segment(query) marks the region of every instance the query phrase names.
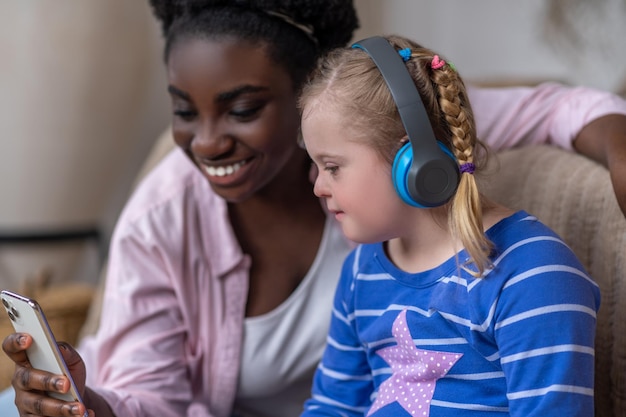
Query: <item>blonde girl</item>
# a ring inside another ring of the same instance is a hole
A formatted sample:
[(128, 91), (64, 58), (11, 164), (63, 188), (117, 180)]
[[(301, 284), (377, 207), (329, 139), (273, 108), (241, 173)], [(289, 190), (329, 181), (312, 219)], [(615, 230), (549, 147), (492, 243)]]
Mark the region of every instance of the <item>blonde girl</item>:
[(444, 154), (456, 164), (459, 179), (449, 198), (428, 207), (405, 198), (397, 174), (398, 155), (413, 147), (395, 96), (371, 53), (357, 43), (354, 48), (336, 50), (322, 60), (301, 97), (303, 142), (319, 171), (314, 190), (351, 240), (361, 243), (346, 259), (336, 292), (326, 350), (315, 376), (312, 397), (306, 404), (303, 416), (563, 416), (588, 416), (593, 414), (593, 354), (596, 311), (599, 305), (599, 291), (565, 243), (556, 234), (527, 212), (514, 212), (484, 199), (475, 176), (481, 172), (487, 152), (476, 136), (476, 126), (463, 81), (452, 64), (438, 54), (405, 38), (394, 36), (385, 38), (405, 67), (420, 95), (430, 126)]

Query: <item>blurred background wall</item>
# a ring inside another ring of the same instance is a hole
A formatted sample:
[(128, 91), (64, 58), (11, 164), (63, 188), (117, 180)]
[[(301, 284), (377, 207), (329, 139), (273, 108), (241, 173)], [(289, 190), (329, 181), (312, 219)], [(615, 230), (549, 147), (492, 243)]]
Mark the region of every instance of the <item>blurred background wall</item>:
[[(83, 279), (94, 282), (99, 260), (99, 250), (105, 247), (109, 231), (126, 196), (132, 180), (153, 140), (169, 121), (169, 109), (161, 60), (161, 37), (146, 2), (133, 0), (79, 1), (67, 0), (45, 1), (0, 2), (0, 240), (0, 279), (0, 287), (12, 287), (45, 266), (53, 269), (54, 279)], [(48, 244), (45, 240), (19, 240), (29, 236), (57, 236), (78, 231), (92, 237), (84, 239), (60, 240)], [(100, 231), (100, 243), (87, 232)]]
[[(42, 267), (52, 268), (54, 279), (95, 282), (111, 230), (144, 158), (155, 138), (168, 125), (170, 118), (161, 55), (162, 39), (145, 0), (112, 0), (87, 2), (22, 0), (0, 4), (0, 287), (16, 287)], [(556, 80), (620, 92), (626, 76), (626, 3), (622, 0), (527, 0), (519, 3), (496, 0), (355, 0), (362, 26), (355, 39), (375, 34), (397, 33), (411, 37), (449, 57), (467, 80), (500, 83)], [(76, 231), (98, 231), (100, 240), (87, 238), (61, 242), (19, 241), (18, 237)]]
[(574, 84), (581, 84), (610, 91), (622, 91), (626, 78), (626, 0), (533, 0), (517, 1), (479, 0), (466, 1), (460, 0), (356, 0), (362, 23), (358, 36), (368, 36), (372, 34), (399, 34), (408, 36), (448, 56), (466, 80), (496, 82), (558, 80)]

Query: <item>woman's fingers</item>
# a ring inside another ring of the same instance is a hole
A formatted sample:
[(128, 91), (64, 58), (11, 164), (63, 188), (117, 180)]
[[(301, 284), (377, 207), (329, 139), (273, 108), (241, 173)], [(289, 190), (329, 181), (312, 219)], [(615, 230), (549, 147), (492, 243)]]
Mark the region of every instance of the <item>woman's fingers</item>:
[[(86, 411), (85, 406), (78, 403), (62, 401), (47, 395), (47, 393), (67, 393), (70, 388), (69, 379), (63, 376), (32, 368), (25, 351), (33, 343), (30, 335), (23, 333), (13, 333), (5, 338), (2, 343), (2, 348), (6, 355), (16, 364), (12, 382), (15, 392), (15, 403), (18, 408), (21, 417), (39, 417), (44, 416), (59, 417), (84, 416)], [(60, 344), (61, 351), (66, 361), (79, 371), (84, 387), (84, 362), (72, 347), (66, 344)], [(95, 417), (92, 411), (89, 417)]]
[(84, 407), (76, 403), (69, 403), (51, 398), (40, 392), (32, 391), (23, 391), (16, 394), (16, 404), (19, 404), (20, 416), (48, 416), (63, 417), (82, 416), (85, 410)]
[(26, 353), (26, 349), (32, 344), (32, 338), (30, 335), (23, 333), (12, 333), (3, 340), (2, 348), (6, 355), (17, 364), (23, 366), (27, 366), (29, 363)]
[(66, 377), (49, 373), (45, 371), (35, 369), (31, 367), (17, 366), (13, 378), (13, 385), (16, 390), (34, 390), (48, 392), (67, 393), (70, 387), (69, 381)]

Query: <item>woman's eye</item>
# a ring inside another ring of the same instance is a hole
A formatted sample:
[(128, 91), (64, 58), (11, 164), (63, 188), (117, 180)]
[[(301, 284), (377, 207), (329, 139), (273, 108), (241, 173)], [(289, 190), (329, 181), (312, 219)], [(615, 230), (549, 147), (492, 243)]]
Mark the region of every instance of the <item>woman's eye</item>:
[(182, 119), (188, 121), (195, 117), (197, 113), (193, 110), (179, 109), (178, 110), (174, 110), (174, 116)]
[(247, 108), (234, 109), (230, 111), (230, 114), (235, 117), (239, 119), (245, 120), (253, 118), (262, 108), (264, 106), (260, 105), (262, 106), (246, 107)]

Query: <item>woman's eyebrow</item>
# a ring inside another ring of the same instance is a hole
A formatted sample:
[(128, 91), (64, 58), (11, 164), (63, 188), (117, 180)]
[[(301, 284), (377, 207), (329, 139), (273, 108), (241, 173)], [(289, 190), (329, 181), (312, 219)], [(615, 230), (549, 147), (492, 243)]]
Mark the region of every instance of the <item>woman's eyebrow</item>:
[[(262, 91), (266, 91), (269, 89), (263, 86), (243, 85), (231, 90), (218, 94), (215, 100), (217, 102), (227, 102), (232, 100), (242, 95), (247, 94), (254, 93)], [(172, 85), (168, 85), (168, 92), (173, 95), (177, 96), (187, 101), (191, 101), (191, 96), (186, 92)]]
[(233, 100), (239, 96), (244, 94), (255, 93), (261, 91), (265, 91), (269, 88), (262, 86), (256, 86), (246, 84), (248, 85), (243, 85), (217, 95), (216, 102), (224, 102)]
[(189, 94), (183, 91), (172, 85), (168, 85), (167, 91), (171, 94), (177, 96), (184, 99), (188, 101), (190, 100), (190, 98)]

